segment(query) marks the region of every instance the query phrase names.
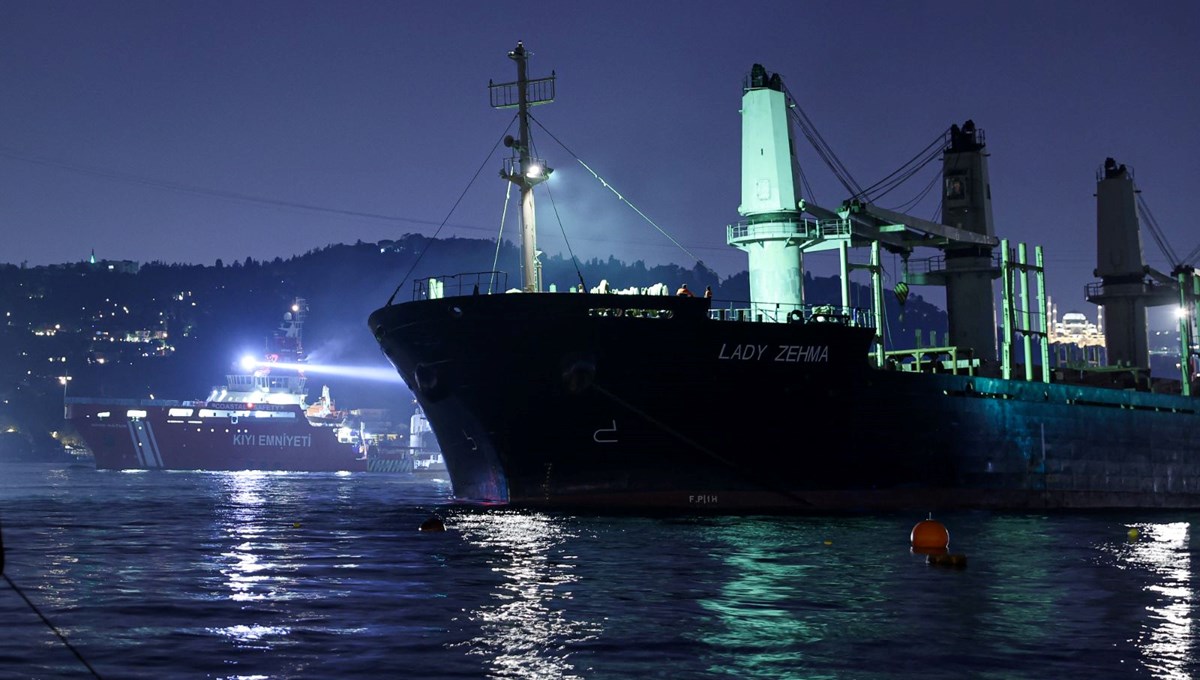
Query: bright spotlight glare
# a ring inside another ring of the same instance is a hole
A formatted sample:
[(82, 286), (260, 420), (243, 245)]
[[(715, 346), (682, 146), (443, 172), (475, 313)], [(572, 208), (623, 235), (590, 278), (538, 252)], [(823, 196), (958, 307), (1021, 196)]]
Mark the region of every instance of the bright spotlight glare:
[(257, 365), (257, 361), (252, 355), (246, 355), (241, 358), (240, 363), (241, 366), (244, 370), (249, 371), (253, 369)]
[(274, 369), (278, 369), (302, 371), (306, 374), (322, 374), (377, 381), (403, 383), (402, 379), (395, 369), (388, 367), (343, 366), (324, 364), (275, 362), (270, 365)]

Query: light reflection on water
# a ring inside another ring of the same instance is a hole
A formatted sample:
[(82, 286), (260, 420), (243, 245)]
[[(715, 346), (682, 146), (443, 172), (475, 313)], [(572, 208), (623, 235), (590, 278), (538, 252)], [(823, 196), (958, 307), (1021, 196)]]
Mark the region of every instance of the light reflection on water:
[(572, 646), (593, 638), (602, 631), (598, 624), (573, 619), (569, 613), (572, 597), (571, 586), (578, 581), (571, 555), (561, 548), (565, 543), (577, 537), (564, 519), (541, 514), (497, 511), (459, 516), (454, 527), (469, 544), (494, 552), (490, 569), (503, 578), (485, 602), (465, 615), (479, 626), (480, 635), (451, 647), (466, 647), (467, 654), (485, 657), (493, 673), (505, 677), (538, 678), (584, 678), (568, 659)]
[[(690, 641), (693, 670), (732, 677), (878, 678), (921, 677), (942, 667), (978, 668), (980, 677), (1029, 677), (1017, 659), (1031, 658), (1050, 677), (1119, 677), (1130, 671), (1165, 680), (1194, 677), (1196, 649), (1192, 642), (1189, 525), (1185, 523), (1143, 523), (1141, 540), (1126, 544), (1089, 541), (1087, 532), (1111, 532), (1114, 525), (1101, 521), (1033, 515), (976, 513), (957, 517), (950, 549), (972, 553), (971, 567), (957, 571), (929, 566), (905, 542), (910, 524), (903, 518), (719, 518), (696, 521), (608, 520), (495, 511), (461, 516), (456, 527), (469, 544), (489, 550), (491, 569), (504, 578), (486, 602), (466, 612), (480, 633), (457, 646), (483, 659), (496, 675), (508, 677), (590, 677), (596, 670), (594, 654), (615, 644), (626, 651), (628, 668), (637, 669), (647, 656), (627, 646), (643, 642), (623, 629), (631, 625), (658, 637), (643, 638), (666, 657), (681, 653), (678, 640)], [(1139, 589), (1153, 596), (1146, 615), (1111, 608)], [(638, 619), (641, 608), (679, 615), (675, 628)], [(910, 660), (891, 670), (879, 658), (894, 654), (909, 660), (915, 649), (926, 662), (914, 665)], [(631, 537), (660, 534), (662, 552), (650, 551)], [(860, 657), (846, 652), (863, 643), (877, 650)], [(613, 595), (633, 587), (637, 602)], [(655, 577), (666, 564), (674, 577), (663, 581)], [(588, 602), (574, 600), (572, 592), (588, 593)], [(624, 562), (615, 563), (602, 553), (611, 552)], [(1103, 565), (1105, 553), (1118, 558)]]
[[(351, 537), (345, 530), (327, 530), (313, 536), (304, 526), (300, 515), (308, 509), (303, 485), (287, 473), (235, 472), (212, 474), (217, 478), (213, 528), (213, 544), (221, 547), (212, 566), (221, 576), (220, 586), (228, 600), (244, 604), (235, 623), (205, 628), (211, 633), (221, 636), (238, 647), (274, 649), (295, 637), (317, 632), (336, 635), (352, 634), (358, 627), (328, 620), (330, 616), (306, 610), (282, 616), (279, 610), (289, 601), (310, 601), (320, 609), (319, 601), (343, 597), (347, 588), (331, 580), (328, 569), (357, 569), (360, 554), (328, 548)], [(348, 501), (345, 488), (338, 486), (329, 491), (336, 501)]]
[(1147, 607), (1148, 613), (1134, 641), (1141, 651), (1143, 663), (1153, 677), (1168, 680), (1188, 680), (1194, 667), (1192, 660), (1196, 654), (1192, 615), (1195, 597), (1191, 585), (1190, 522), (1172, 522), (1168, 523), (1146, 523), (1129, 525), (1138, 534), (1112, 550), (1121, 567), (1142, 570), (1148, 577), (1144, 589), (1153, 596), (1153, 603)]
[[(444, 509), (445, 489), (395, 478), (295, 474), (16, 472), (0, 467), (0, 501), (10, 574), (107, 678), (482, 678), (779, 677), (896, 680), (973, 677), (999, 680), (1198, 677), (1190, 513), (1132, 516), (1130, 512), (1041, 514), (963, 513), (943, 518), (951, 532), (951, 550), (970, 556), (963, 571), (931, 567), (907, 548), (908, 531), (925, 513), (910, 517), (702, 518), (604, 517)], [(0, 586), (0, 677), (78, 677), (79, 663), (16, 596)], [(447, 520), (444, 534), (416, 531), (434, 506)], [(1136, 541), (1125, 537), (1131, 525), (1141, 532)]]
[[(219, 475), (215, 530), (220, 544), (231, 543), (230, 547), (219, 554), (219, 570), (230, 600), (237, 602), (270, 601), (279, 598), (288, 585), (288, 580), (277, 566), (266, 559), (267, 546), (263, 540), (266, 535), (265, 507), (268, 501), (270, 478), (262, 472), (236, 472)], [(225, 638), (236, 646), (270, 649), (276, 641), (283, 640), (292, 632), (290, 627), (257, 623), (239, 623), (226, 626), (208, 627), (208, 632)]]
[(701, 628), (694, 636), (705, 644), (716, 648), (739, 649), (739, 654), (724, 665), (726, 672), (736, 668), (738, 675), (745, 677), (776, 677), (783, 669), (804, 667), (804, 645), (822, 640), (838, 622), (835, 618), (806, 616), (804, 601), (816, 607), (821, 589), (815, 585), (820, 576), (820, 560), (793, 560), (800, 546), (821, 546), (822, 541), (814, 526), (792, 526), (784, 531), (772, 521), (755, 522), (749, 526), (739, 523), (720, 522), (700, 534), (704, 541), (712, 542), (707, 552), (714, 562), (725, 566), (718, 572), (727, 575), (723, 583), (719, 583), (710, 597), (702, 599), (698, 604), (713, 615), (710, 624)]
[[(982, 630), (1002, 634), (990, 639), (982, 634), (979, 641), (993, 648), (995, 655), (1010, 655), (1021, 646), (1038, 649), (1041, 653), (1052, 657), (1057, 651), (1059, 635), (1054, 632), (1065, 628), (1058, 618), (1074, 604), (1086, 601), (1086, 596), (1073, 591), (1073, 584), (1057, 582), (1058, 559), (1074, 559), (1059, 555), (1056, 543), (1062, 539), (1053, 535), (1054, 524), (1041, 515), (994, 515), (981, 522), (970, 538), (973, 545), (992, 547), (992, 553), (967, 569), (973, 574), (985, 573), (985, 578), (979, 582), (980, 597), (968, 600), (957, 621), (977, 621)], [(952, 531), (951, 551), (959, 551)]]

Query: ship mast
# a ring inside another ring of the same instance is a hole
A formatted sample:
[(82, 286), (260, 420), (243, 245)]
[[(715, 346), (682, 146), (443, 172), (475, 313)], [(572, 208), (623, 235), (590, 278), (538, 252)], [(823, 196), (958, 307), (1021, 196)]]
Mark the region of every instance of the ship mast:
[(531, 154), (528, 110), (530, 106), (552, 102), (554, 98), (554, 73), (550, 77), (528, 80), (527, 65), (529, 54), (520, 40), (515, 49), (507, 54), (517, 64), (517, 81), (500, 84), (489, 83), (492, 108), (518, 108), (519, 137), (506, 136), (504, 145), (514, 149), (514, 155), (506, 160), (500, 175), (520, 187), (522, 224), (521, 236), (522, 288), (524, 292), (541, 292), (541, 266), (536, 241), (536, 220), (533, 187), (547, 179), (552, 171), (546, 164)]

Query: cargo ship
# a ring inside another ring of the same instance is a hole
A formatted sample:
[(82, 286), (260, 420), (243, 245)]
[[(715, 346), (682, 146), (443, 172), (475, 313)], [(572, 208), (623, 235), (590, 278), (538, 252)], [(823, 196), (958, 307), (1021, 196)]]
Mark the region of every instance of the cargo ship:
[(345, 472), (367, 471), (367, 457), (358, 431), (347, 424), (346, 413), (337, 409), (326, 386), (317, 400), (309, 404), (302, 331), (308, 308), (305, 300), (297, 297), (284, 315), (283, 323), (268, 341), (263, 357), (244, 357), (206, 399), (182, 400), (66, 397), (66, 415), (94, 456), (97, 470), (165, 470)]
[[(1108, 158), (1097, 175), (1097, 282), (1085, 288), (1086, 299), (1105, 308), (1108, 366), (1056, 366), (1049, 358), (1042, 250), (995, 237), (984, 133), (972, 121), (948, 127), (934, 154), (942, 156), (940, 223), (879, 208), (859, 194), (828, 210), (800, 196), (793, 136), (797, 105), (778, 75), (755, 63), (742, 87), (741, 222), (724, 227), (727, 243), (747, 253), (750, 300), (724, 301), (656, 286), (614, 294), (606, 285), (543, 290), (532, 191), (550, 172), (531, 152), (527, 109), (553, 100), (553, 77), (529, 79), (524, 46), (508, 53), (518, 68), (515, 82), (491, 85), (492, 106), (517, 108), (521, 131), (500, 175), (522, 190), (521, 287), (507, 290), (502, 272), (455, 274), (412, 281), (412, 300), (395, 301), (404, 283), (366, 322), (386, 356), (415, 395), (441, 445), (454, 495), (461, 502), (537, 508), (612, 511), (788, 512), (980, 509), (1200, 508), (1200, 400), (1196, 399), (1196, 319), (1200, 280), (1188, 265), (1162, 275), (1143, 264), (1132, 171)], [(885, 330), (885, 292), (903, 301), (911, 285), (945, 288), (948, 340), (915, 347), (889, 347)], [(1146, 352), (1147, 306), (1182, 306), (1179, 379), (1151, 377)], [(803, 287), (806, 256), (831, 255), (840, 262), (840, 300), (809, 300)], [(883, 287), (882, 252), (900, 255), (905, 267), (891, 292)], [(851, 272), (869, 280), (869, 307), (852, 306)]]

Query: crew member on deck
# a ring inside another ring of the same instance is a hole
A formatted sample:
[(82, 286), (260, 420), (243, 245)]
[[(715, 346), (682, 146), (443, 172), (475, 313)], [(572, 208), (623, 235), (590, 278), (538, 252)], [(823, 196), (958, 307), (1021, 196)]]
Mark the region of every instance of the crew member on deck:
[(711, 286), (706, 286), (704, 296), (707, 300), (712, 298), (712, 290)]
[(676, 291), (678, 296), (690, 297), (694, 297), (694, 295), (688, 288), (686, 284), (681, 284), (680, 288)]

